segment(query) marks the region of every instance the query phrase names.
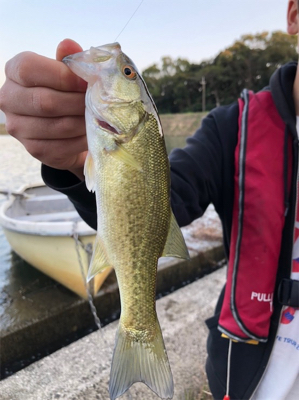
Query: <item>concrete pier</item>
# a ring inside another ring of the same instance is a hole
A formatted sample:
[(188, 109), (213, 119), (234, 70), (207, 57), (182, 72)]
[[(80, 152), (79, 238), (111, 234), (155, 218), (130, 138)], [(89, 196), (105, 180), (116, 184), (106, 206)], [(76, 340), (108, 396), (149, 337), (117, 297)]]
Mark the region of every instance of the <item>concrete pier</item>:
[[(73, 400), (109, 400), (108, 385), (112, 352), (117, 324), (116, 320), (104, 328), (89, 335), (37, 362), (8, 378), (0, 382), (1, 400), (50, 400), (54, 399)], [(218, 295), (225, 281), (226, 273), (226, 268), (221, 268), (211, 274), (164, 297), (157, 301), (157, 310), (174, 378), (175, 390), (174, 400), (203, 399), (212, 399), (207, 393), (209, 389), (206, 383), (204, 368), (206, 356), (206, 340), (208, 331), (203, 320), (212, 315)], [(124, 399), (153, 400), (159, 399), (143, 384), (139, 383), (133, 385), (129, 391), (120, 398)]]

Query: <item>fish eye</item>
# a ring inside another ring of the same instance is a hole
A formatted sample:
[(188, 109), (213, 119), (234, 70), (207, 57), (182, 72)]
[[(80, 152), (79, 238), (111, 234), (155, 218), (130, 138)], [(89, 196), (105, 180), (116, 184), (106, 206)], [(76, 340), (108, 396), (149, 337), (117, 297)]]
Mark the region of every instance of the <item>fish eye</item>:
[(137, 75), (135, 70), (131, 66), (127, 65), (123, 67), (123, 74), (124, 74), (126, 78), (131, 79), (131, 80), (136, 78)]

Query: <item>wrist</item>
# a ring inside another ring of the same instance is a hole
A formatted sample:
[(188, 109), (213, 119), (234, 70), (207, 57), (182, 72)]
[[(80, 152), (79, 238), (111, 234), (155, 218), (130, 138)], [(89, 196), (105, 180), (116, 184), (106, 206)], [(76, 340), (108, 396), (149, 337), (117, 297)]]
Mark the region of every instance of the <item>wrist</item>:
[[(42, 178), (48, 187), (52, 187), (53, 189), (61, 191), (61, 189), (68, 189), (75, 186), (79, 185), (84, 184), (84, 178), (82, 182), (79, 176), (80, 176), (80, 169), (65, 170), (57, 169), (50, 167), (46, 165), (42, 164), (41, 170)], [(79, 175), (78, 177), (75, 173), (76, 171)], [(83, 169), (81, 169), (81, 170), (83, 174)]]
[(72, 168), (74, 169), (69, 169), (69, 173), (70, 172), (76, 176), (80, 181), (84, 181), (85, 179), (84, 175), (83, 168)]

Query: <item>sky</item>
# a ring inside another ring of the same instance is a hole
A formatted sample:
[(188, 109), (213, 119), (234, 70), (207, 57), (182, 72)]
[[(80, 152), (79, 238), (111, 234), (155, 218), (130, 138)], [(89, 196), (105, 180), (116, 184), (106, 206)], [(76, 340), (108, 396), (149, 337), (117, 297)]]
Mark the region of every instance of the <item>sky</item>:
[(214, 57), (244, 34), (250, 33), (255, 34), (265, 31), (286, 30), (286, 16), (287, 0), (142, 0), (0, 0), (0, 20), (1, 24), (0, 43), (0, 87), (5, 81), (4, 69), (5, 62), (20, 52), (29, 50), (54, 59), (57, 44), (66, 37), (78, 41), (85, 50), (92, 46), (97, 46), (113, 42), (128, 22), (126, 27), (117, 39), (123, 50), (135, 63), (140, 71), (151, 65), (160, 61), (162, 56), (181, 57), (197, 63)]

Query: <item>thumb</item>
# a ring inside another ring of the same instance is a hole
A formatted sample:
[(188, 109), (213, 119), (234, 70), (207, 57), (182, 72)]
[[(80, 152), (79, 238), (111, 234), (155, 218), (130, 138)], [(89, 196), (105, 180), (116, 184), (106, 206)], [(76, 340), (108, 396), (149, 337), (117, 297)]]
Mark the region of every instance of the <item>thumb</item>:
[(56, 56), (56, 60), (61, 61), (65, 56), (79, 52), (83, 51), (82, 47), (76, 42), (70, 39), (65, 39), (57, 45)]

